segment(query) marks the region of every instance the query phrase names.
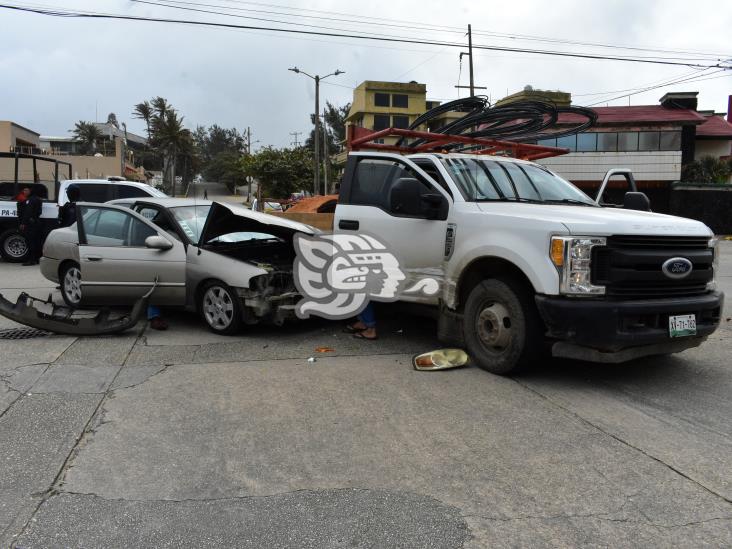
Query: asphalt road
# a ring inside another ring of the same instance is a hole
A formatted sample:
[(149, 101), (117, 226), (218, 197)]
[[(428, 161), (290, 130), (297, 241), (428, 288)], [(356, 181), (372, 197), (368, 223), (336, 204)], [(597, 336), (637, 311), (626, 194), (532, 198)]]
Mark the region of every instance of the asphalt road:
[[(117, 337), (79, 338), (52, 336), (0, 342), (0, 547), (379, 547), (551, 547), (580, 546), (645, 547), (732, 547), (732, 324), (729, 304), (722, 327), (704, 346), (672, 357), (649, 358), (622, 365), (608, 366), (551, 360), (515, 380), (494, 376), (475, 368), (438, 372), (415, 372), (410, 366), (411, 355), (436, 347), (433, 324), (382, 306), (379, 342), (358, 342), (340, 331), (339, 325), (317, 320), (283, 328), (257, 327), (229, 339), (208, 333), (194, 315), (174, 314), (168, 332), (154, 332), (145, 327)], [(53, 289), (35, 268), (0, 263), (0, 292), (13, 299), (21, 289), (42, 297)], [(721, 285), (732, 295), (732, 243), (723, 243)], [(334, 352), (316, 353), (319, 346), (331, 347)], [(0, 317), (0, 329), (14, 326)]]

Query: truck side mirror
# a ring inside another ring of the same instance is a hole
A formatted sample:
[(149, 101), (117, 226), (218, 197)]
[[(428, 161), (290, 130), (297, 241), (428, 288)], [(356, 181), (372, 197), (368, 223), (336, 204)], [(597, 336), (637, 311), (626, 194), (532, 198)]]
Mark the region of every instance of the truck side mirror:
[(443, 195), (439, 193), (430, 193), (421, 195), (421, 199), (423, 206), (423, 213), (427, 219), (436, 220), (443, 220), (447, 219), (448, 207), (447, 201)]
[(643, 211), (651, 211), (650, 206), (650, 201), (646, 194), (642, 192), (628, 192), (624, 194), (623, 207), (625, 209)]
[(417, 179), (413, 178), (399, 178), (390, 190), (389, 203), (390, 211), (399, 214), (411, 216), (420, 216), (423, 214), (421, 193), (423, 187)]

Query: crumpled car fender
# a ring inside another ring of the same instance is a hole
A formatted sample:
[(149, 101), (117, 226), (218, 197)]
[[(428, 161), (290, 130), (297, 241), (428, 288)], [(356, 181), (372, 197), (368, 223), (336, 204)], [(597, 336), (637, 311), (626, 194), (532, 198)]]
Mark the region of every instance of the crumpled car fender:
[[(136, 302), (129, 313), (110, 320), (111, 309), (101, 309), (94, 317), (71, 317), (73, 311), (65, 307), (57, 306), (52, 302), (50, 297), (46, 300), (35, 298), (24, 292), (20, 294), (15, 304), (6, 299), (0, 293), (0, 315), (27, 326), (59, 334), (78, 336), (103, 335), (123, 332), (135, 326), (147, 309), (150, 297), (155, 289), (156, 284)], [(36, 304), (50, 306), (50, 312), (43, 312), (36, 308)]]

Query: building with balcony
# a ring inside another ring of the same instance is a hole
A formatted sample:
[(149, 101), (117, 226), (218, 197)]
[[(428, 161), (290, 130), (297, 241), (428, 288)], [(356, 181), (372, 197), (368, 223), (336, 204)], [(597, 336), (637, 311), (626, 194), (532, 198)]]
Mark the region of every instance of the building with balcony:
[[(103, 136), (97, 145), (97, 151), (92, 155), (83, 155), (79, 143), (73, 136), (45, 136), (11, 121), (0, 121), (0, 151), (40, 155), (58, 159), (73, 164), (73, 178), (106, 178), (114, 176), (141, 181), (147, 180), (146, 174), (139, 161), (146, 144), (145, 138), (129, 132), (125, 132), (110, 124), (96, 123)], [(24, 164), (18, 178), (22, 180), (32, 180), (36, 177), (46, 178), (49, 174), (32, 174)], [(0, 164), (0, 178), (5, 179), (15, 177), (9, 161)]]

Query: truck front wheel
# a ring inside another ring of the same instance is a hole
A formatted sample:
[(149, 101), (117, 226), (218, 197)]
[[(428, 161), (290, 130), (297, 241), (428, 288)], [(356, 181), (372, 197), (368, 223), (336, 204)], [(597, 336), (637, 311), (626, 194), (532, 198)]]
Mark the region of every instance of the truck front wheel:
[(464, 333), (469, 355), (478, 366), (492, 373), (502, 375), (514, 374), (527, 367), (541, 355), (544, 340), (542, 323), (532, 299), (531, 292), (522, 285), (506, 279), (497, 278), (485, 280), (476, 285), (470, 293), (466, 302), (464, 318)]

